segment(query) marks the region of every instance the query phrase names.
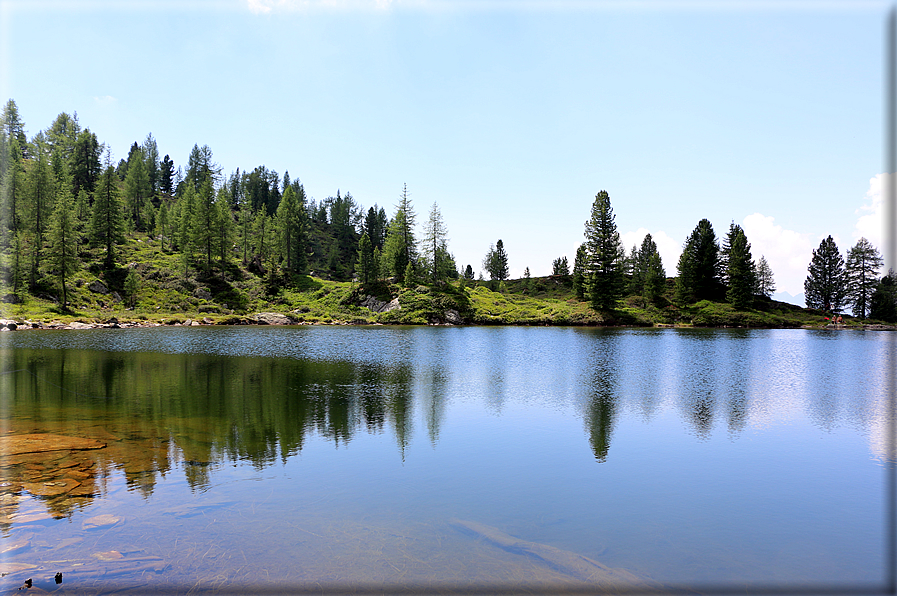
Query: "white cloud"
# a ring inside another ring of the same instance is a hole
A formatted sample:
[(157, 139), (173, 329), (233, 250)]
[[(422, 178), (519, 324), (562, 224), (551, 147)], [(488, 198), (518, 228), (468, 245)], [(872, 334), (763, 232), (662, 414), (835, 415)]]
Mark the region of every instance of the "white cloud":
[(788, 292), (794, 295), (803, 292), (803, 284), (805, 280), (813, 249), (817, 247), (819, 239), (810, 234), (783, 229), (781, 225), (775, 225), (773, 217), (755, 213), (744, 218), (742, 226), (751, 246), (751, 252), (754, 259), (758, 261), (761, 255), (765, 257), (773, 272), (777, 290)]
[(642, 242), (647, 234), (651, 233), (652, 237), (658, 248), (665, 271), (668, 276), (672, 277), (676, 276), (676, 268), (681, 252), (681, 243), (668, 236), (664, 231), (652, 232), (644, 228), (639, 229), (621, 234), (621, 241), (628, 255), (633, 245), (640, 247)]
[(853, 236), (855, 241), (864, 236), (881, 252), (884, 247), (883, 241), (884, 231), (884, 186), (887, 181), (887, 174), (878, 174), (869, 180), (869, 188), (865, 195), (864, 204), (854, 212), (858, 214), (863, 213), (856, 222)]
[(94, 96), (94, 101), (99, 105), (104, 107), (112, 105), (117, 102), (117, 98), (107, 95), (105, 96)]

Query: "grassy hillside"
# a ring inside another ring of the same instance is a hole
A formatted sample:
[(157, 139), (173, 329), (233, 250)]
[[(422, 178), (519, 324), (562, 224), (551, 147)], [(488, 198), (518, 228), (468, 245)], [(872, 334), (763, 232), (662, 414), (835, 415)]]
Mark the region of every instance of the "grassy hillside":
[[(306, 276), (284, 279), (273, 274), (259, 275), (240, 265), (237, 257), (224, 267), (214, 266), (208, 274), (163, 249), (158, 240), (135, 234), (122, 249), (119, 267), (103, 271), (97, 251), (83, 253), (88, 264), (69, 279), (69, 307), (58, 305), (59, 287), (49, 271), (33, 293), (12, 294), (11, 287), (0, 287), (0, 316), (21, 321), (102, 323), (114, 317), (120, 321), (144, 321), (171, 324), (194, 320), (223, 324), (255, 323), (255, 313), (274, 312), (290, 316), (297, 323), (334, 324), (439, 324), (443, 323), (553, 325), (625, 325), (638, 326), (671, 325), (765, 327), (795, 327), (826, 324), (822, 313), (767, 299), (757, 300), (751, 310), (737, 311), (727, 303), (704, 301), (686, 307), (672, 302), (672, 279), (668, 279), (668, 294), (654, 305), (640, 296), (628, 296), (612, 311), (595, 312), (587, 302), (576, 298), (569, 277), (546, 277), (495, 282), (453, 282), (433, 287), (420, 285), (409, 288), (383, 282), (367, 289), (351, 282), (341, 282)], [(370, 294), (384, 303), (398, 297), (399, 309), (378, 313), (359, 305)], [(846, 325), (860, 325), (857, 321), (847, 318)]]

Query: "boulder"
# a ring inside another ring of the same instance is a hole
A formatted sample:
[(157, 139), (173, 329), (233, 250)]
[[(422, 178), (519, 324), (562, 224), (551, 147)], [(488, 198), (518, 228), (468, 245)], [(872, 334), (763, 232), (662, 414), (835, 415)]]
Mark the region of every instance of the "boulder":
[(0, 319), (0, 329), (15, 330), (18, 326), (15, 320), (7, 319)]
[(21, 302), (21, 301), (17, 295), (12, 293), (8, 293), (2, 297), (2, 302), (9, 304), (17, 304)]
[(211, 301), (212, 297), (211, 293), (205, 288), (196, 288), (193, 292), (193, 297), (203, 300)]
[(89, 290), (95, 293), (104, 294), (108, 294), (109, 291), (107, 287), (103, 282), (99, 280), (95, 280), (95, 281), (91, 283), (88, 287)]
[(111, 294), (112, 300), (117, 303), (122, 301), (123, 300), (121, 296), (115, 291), (114, 290)]
[(252, 318), (257, 324), (264, 325), (292, 325), (298, 323), (298, 320), (290, 316), (278, 313), (266, 312), (255, 314)]
[(448, 309), (444, 311), (444, 320), (449, 324), (454, 325), (458, 325), (463, 324), (463, 320), (460, 315), (459, 311), (452, 309)]
[(72, 321), (68, 326), (69, 329), (91, 329), (94, 327), (92, 324), (88, 324), (78, 321)]
[(367, 294), (360, 304), (360, 306), (367, 308), (373, 312), (379, 313), (386, 312), (396, 309), (400, 309), (401, 307), (397, 297), (388, 302), (381, 301)]

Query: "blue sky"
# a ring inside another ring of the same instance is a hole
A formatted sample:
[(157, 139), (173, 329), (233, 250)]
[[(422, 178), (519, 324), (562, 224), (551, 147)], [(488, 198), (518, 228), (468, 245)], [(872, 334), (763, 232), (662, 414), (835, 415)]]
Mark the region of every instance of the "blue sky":
[(863, 234), (881, 248), (880, 185), (883, 161), (883, 68), (886, 3), (755, 3), (451, 2), (241, 0), (178, 2), (59, 2), (0, 0), (0, 97), (15, 99), (30, 136), (49, 125), (60, 111), (73, 112), (110, 147), (116, 161), (151, 131), (162, 153), (183, 166), (193, 144), (208, 144), (225, 174), (262, 165), (300, 180), (315, 200), (349, 191), (362, 206), (383, 205), (390, 214), (406, 182), (422, 225), (434, 200), (441, 208), (457, 263), (479, 269), (490, 244), (501, 238), (509, 253), (512, 276), (549, 274), (553, 258), (565, 255), (572, 261), (595, 193), (607, 189), (627, 249), (649, 231), (658, 241), (667, 273), (673, 276), (681, 244), (701, 218), (708, 218), (722, 237), (732, 220), (745, 228), (756, 258), (762, 253), (771, 263), (779, 290), (800, 293), (812, 250), (830, 233), (844, 252)]

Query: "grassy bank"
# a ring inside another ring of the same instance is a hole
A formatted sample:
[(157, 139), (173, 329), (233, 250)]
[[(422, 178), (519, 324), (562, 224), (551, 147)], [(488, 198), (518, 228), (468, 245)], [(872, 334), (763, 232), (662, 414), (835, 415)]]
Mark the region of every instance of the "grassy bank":
[[(382, 281), (370, 287), (307, 276), (286, 278), (255, 273), (235, 262), (205, 272), (199, 263), (186, 263), (177, 255), (166, 252), (157, 240), (135, 235), (122, 250), (121, 265), (109, 270), (101, 268), (99, 254), (87, 253), (87, 265), (69, 279), (69, 303), (65, 308), (58, 303), (59, 286), (48, 273), (32, 291), (13, 294), (11, 286), (0, 287), (0, 318), (46, 323), (102, 323), (111, 320), (171, 324), (193, 319), (218, 324), (244, 324), (257, 322), (254, 315), (263, 312), (281, 313), (297, 323), (324, 324), (417, 324), (540, 325), (683, 326), (783, 328), (826, 325), (823, 313), (758, 297), (751, 309), (737, 310), (727, 303), (706, 301), (686, 306), (673, 302), (673, 280), (669, 278), (666, 295), (653, 303), (637, 295), (619, 301), (615, 310), (593, 311), (586, 300), (576, 298), (569, 275), (493, 282), (455, 281), (435, 286), (416, 284), (408, 288)], [(359, 304), (369, 295), (384, 303), (397, 298), (400, 308), (378, 313)], [(845, 316), (847, 326), (860, 326), (860, 322)]]

